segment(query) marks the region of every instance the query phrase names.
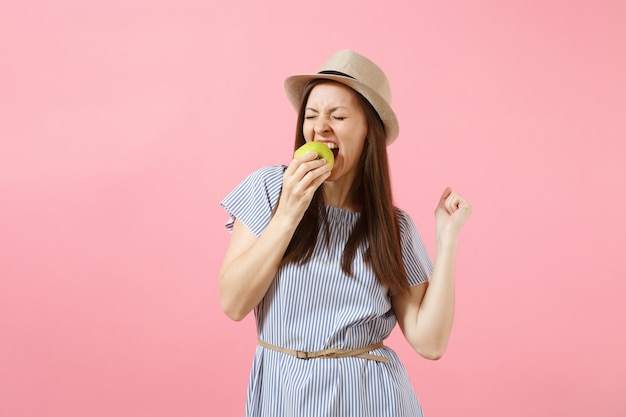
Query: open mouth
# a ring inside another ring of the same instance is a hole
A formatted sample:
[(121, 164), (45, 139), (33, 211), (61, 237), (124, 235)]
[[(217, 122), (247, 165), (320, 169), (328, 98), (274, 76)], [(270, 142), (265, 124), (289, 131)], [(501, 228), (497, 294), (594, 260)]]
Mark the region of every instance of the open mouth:
[(339, 148), (336, 144), (328, 142), (325, 143), (333, 153), (333, 156), (336, 158), (338, 154), (339, 150)]

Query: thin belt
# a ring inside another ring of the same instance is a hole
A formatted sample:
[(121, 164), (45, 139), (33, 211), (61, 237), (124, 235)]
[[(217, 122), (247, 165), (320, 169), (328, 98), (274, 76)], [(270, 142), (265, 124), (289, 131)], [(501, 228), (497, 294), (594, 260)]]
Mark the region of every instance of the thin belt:
[(294, 356), (299, 359), (328, 358), (334, 358), (357, 357), (381, 362), (388, 363), (388, 358), (382, 356), (365, 353), (372, 350), (380, 348), (384, 346), (382, 341), (365, 347), (351, 350), (337, 349), (327, 349), (316, 351), (301, 351), (288, 349), (267, 343), (259, 339), (258, 344), (263, 347)]

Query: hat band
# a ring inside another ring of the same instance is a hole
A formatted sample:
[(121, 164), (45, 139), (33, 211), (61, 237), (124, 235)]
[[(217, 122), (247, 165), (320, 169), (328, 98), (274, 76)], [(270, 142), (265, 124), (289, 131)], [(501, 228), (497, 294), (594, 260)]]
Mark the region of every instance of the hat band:
[(326, 70), (318, 72), (318, 74), (323, 75), (321, 74), (328, 75), (334, 75), (347, 77), (352, 79), (356, 79), (355, 78), (349, 75), (338, 71), (330, 70)]

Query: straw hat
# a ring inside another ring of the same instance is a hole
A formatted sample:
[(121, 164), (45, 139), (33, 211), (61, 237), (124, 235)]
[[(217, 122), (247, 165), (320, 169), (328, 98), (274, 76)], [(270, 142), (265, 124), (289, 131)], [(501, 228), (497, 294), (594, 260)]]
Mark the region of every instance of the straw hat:
[(391, 144), (398, 136), (399, 128), (397, 118), (390, 105), (391, 101), (391, 92), (387, 78), (381, 69), (374, 63), (365, 57), (351, 50), (339, 50), (322, 66), (316, 74), (301, 74), (288, 77), (284, 84), (287, 95), (294, 108), (298, 111), (305, 84), (314, 79), (325, 79), (337, 81), (350, 87), (365, 97), (372, 105), (377, 112), (384, 124), (387, 145)]

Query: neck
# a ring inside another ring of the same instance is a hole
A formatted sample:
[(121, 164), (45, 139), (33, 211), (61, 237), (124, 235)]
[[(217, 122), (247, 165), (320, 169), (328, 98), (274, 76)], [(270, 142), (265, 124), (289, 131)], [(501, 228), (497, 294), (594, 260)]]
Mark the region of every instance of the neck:
[(323, 192), (325, 204), (350, 211), (357, 212), (361, 210), (361, 205), (355, 197), (352, 186), (352, 184), (343, 184), (339, 181), (328, 181), (323, 184)]

